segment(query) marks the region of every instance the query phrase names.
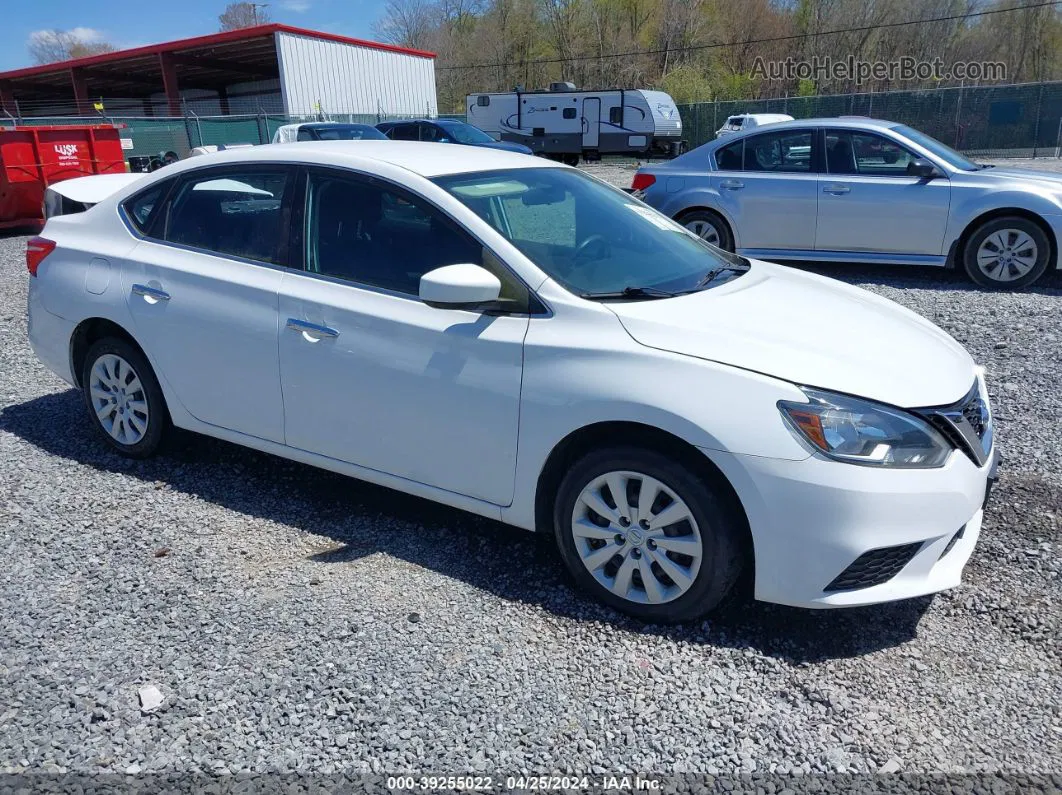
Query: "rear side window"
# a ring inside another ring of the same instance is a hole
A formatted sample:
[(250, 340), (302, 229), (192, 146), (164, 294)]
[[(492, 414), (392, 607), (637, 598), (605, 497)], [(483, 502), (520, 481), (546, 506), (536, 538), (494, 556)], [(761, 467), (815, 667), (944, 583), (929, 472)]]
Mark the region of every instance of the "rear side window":
[(742, 169), (742, 154), (744, 141), (739, 141), (722, 148), (716, 152), (716, 161), (718, 170), (725, 171), (737, 171)]
[(392, 127), (388, 134), (391, 139), (398, 140), (415, 141), (419, 139), (418, 128), (418, 124), (403, 124)]
[(162, 181), (127, 199), (122, 205), (125, 215), (129, 222), (140, 234), (147, 235), (154, 221), (158, 216), (162, 203), (175, 181), (171, 179)]
[(274, 264), (285, 264), (286, 233), (289, 225), (293, 178), (287, 168), (242, 170), (237, 169), (204, 173), (186, 178), (177, 189), (169, 204), (169, 211), (163, 236), (165, 241), (214, 253)]
[(744, 171), (811, 172), (811, 151), (812, 131), (807, 131), (788, 131), (773, 133), (766, 133), (745, 139), (744, 156)]

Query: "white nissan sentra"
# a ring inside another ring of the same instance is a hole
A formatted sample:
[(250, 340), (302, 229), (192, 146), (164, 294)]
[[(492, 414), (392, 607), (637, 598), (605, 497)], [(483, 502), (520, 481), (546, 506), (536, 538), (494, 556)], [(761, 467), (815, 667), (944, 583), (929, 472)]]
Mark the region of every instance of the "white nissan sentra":
[(418, 143), (364, 141), (270, 146), (204, 156), (162, 169), (81, 213), (52, 218), (28, 247), (30, 340), (39, 359), (81, 392), (98, 436), (121, 454), (140, 458), (156, 452), (172, 425), (387, 486), (535, 531), (552, 533), (575, 580), (603, 602), (648, 622), (689, 621), (715, 608), (746, 572), (760, 600), (807, 607), (839, 607), (901, 599), (956, 586), (976, 543), (996, 460), (984, 374), (957, 341), (916, 314), (862, 290), (818, 276), (725, 253), (635, 199), (577, 170), (520, 154)]

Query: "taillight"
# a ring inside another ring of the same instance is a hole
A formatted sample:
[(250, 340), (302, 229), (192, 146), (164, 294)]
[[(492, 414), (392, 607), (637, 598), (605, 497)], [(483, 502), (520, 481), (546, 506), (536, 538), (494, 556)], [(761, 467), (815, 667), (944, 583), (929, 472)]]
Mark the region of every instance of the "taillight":
[(631, 188), (634, 191), (645, 190), (655, 183), (656, 178), (653, 174), (639, 172), (635, 174), (633, 180)]
[(36, 276), (41, 262), (55, 249), (57, 244), (53, 241), (40, 237), (33, 237), (27, 242), (26, 257), (27, 269), (31, 276)]

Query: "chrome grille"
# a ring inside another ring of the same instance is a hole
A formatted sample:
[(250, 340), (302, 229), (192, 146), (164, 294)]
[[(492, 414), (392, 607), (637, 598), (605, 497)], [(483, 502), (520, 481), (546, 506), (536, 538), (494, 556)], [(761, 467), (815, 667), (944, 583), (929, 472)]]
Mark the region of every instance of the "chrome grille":
[(992, 451), (994, 433), (990, 407), (982, 394), (980, 380), (975, 380), (974, 384), (963, 399), (952, 405), (922, 409), (915, 411), (925, 418), (955, 446), (962, 451), (980, 467), (986, 463)]

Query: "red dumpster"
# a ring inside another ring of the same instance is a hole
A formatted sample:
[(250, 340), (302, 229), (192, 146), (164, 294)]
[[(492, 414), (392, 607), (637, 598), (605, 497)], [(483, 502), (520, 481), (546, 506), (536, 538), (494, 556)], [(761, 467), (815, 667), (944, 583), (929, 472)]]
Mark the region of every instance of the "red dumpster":
[(43, 203), (45, 190), (48, 185), (67, 179), (95, 174), (124, 172), (126, 169), (117, 125), (85, 125), (81, 126), (0, 127), (0, 229), (19, 226), (40, 226), (44, 220)]

